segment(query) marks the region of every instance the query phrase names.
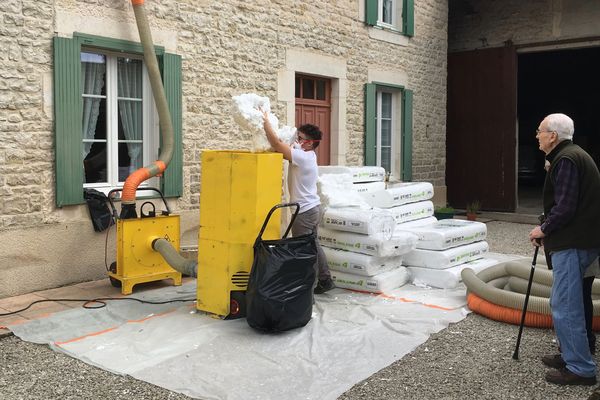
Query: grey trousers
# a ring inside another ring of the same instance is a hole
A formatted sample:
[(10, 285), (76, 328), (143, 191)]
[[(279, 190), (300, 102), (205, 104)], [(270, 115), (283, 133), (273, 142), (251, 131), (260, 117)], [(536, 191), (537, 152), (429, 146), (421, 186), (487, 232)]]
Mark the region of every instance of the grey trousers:
[[(320, 210), (320, 206), (315, 207), (302, 213), (298, 214), (292, 226), (292, 236), (294, 237), (312, 233), (317, 231), (321, 216)], [(330, 273), (325, 255), (317, 239), (317, 258), (316, 269), (318, 280), (325, 280), (331, 277)]]

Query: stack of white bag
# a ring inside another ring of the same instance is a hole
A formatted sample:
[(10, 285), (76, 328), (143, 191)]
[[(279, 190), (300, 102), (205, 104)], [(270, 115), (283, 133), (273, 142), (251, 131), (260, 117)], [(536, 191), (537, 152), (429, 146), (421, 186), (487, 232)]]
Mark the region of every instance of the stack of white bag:
[(402, 255), (414, 249), (418, 238), (413, 234), (406, 232), (394, 232), (396, 224), (394, 217), (389, 211), (371, 207), (358, 192), (364, 193), (384, 187), (385, 169), (377, 167), (343, 167), (329, 166), (319, 168), (319, 177), (318, 190), (324, 210), (324, 214), (318, 236), (319, 241), (326, 255), (334, 282), (338, 287), (379, 293), (388, 291), (404, 285), (409, 279), (408, 271), (402, 265)]
[(487, 233), (487, 228), (485, 224), (479, 222), (453, 219), (444, 219), (425, 226), (401, 228), (418, 236), (417, 248), (404, 256), (404, 263), (410, 271), (412, 284), (430, 286), (442, 288), (455, 288), (461, 280), (461, 271), (467, 267), (474, 269), (476, 273), (497, 263), (497, 261), (483, 258), (489, 247), (485, 240)]
[(411, 222), (411, 224), (406, 226), (417, 226), (430, 224), (437, 220), (433, 217), (434, 211), (434, 205), (430, 200), (433, 196), (433, 185), (428, 182), (407, 182), (397, 184), (386, 189), (361, 193), (366, 202), (371, 206), (385, 209), (392, 213), (397, 224), (405, 224)]

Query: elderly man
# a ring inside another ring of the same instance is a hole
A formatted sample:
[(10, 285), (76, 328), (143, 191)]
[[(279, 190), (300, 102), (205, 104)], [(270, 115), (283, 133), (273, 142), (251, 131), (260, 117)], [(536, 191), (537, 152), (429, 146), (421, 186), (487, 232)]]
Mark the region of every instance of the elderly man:
[(574, 127), (572, 119), (563, 114), (550, 114), (539, 125), (536, 136), (539, 142), (539, 148), (545, 153), (550, 165), (544, 184), (543, 195), (543, 204), (546, 217), (544, 222), (529, 233), (529, 240), (537, 247), (539, 239), (550, 255), (554, 270), (554, 278), (550, 300), (555, 331), (559, 342), (561, 354), (542, 358), (543, 364), (556, 369), (547, 373), (545, 379), (549, 382), (561, 385), (594, 385), (596, 381), (596, 365), (591, 355), (586, 332), (584, 313), (583, 288), (584, 271), (598, 255), (600, 248), (600, 236), (597, 231), (600, 226), (600, 173), (592, 158), (582, 149), (572, 142)]

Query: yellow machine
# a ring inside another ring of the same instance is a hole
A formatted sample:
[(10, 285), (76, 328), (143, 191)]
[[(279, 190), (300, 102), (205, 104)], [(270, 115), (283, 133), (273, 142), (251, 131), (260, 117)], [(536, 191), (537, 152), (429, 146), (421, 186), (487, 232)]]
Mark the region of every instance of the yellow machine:
[[(281, 202), (282, 192), (282, 155), (278, 153), (253, 153), (237, 151), (213, 151), (205, 150), (202, 154), (202, 165), (198, 259), (197, 294), (197, 308), (216, 316), (233, 318), (245, 316), (245, 294), (253, 260), (253, 244), (270, 209)], [(263, 235), (264, 239), (280, 239), (280, 215), (275, 214)]]
[[(137, 190), (153, 190), (159, 193), (167, 209), (157, 216), (152, 202), (143, 203), (140, 210), (140, 218), (123, 219), (117, 218), (117, 260), (110, 266), (109, 277), (114, 287), (121, 287), (122, 295), (131, 294), (135, 284), (168, 279), (172, 279), (175, 286), (179, 286), (182, 282), (181, 273), (174, 270), (165, 260), (162, 255), (154, 250), (152, 246), (154, 239), (166, 239), (178, 252), (180, 244), (180, 215), (172, 215), (164, 198), (159, 190), (154, 188), (141, 188)], [(122, 189), (116, 189), (108, 193), (108, 197), (114, 214), (116, 214), (112, 201), (112, 194)], [(149, 206), (153, 209), (145, 215), (143, 210), (145, 206)]]

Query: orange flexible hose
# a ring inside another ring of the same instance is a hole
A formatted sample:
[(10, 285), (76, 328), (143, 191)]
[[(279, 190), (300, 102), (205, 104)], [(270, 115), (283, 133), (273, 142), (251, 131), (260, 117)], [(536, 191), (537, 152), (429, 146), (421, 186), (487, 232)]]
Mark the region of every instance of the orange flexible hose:
[[(522, 313), (522, 310), (513, 309), (508, 307), (498, 305), (490, 302), (471, 292), (467, 296), (467, 305), (472, 311), (493, 320), (509, 323), (516, 325), (520, 325)], [(543, 314), (527, 311), (524, 324), (529, 327), (546, 328), (551, 328), (553, 325), (551, 315)], [(594, 316), (592, 325), (593, 331), (600, 331), (600, 316)]]
[(132, 4), (133, 6), (142, 5), (144, 4), (144, 0), (132, 0)]
[(135, 202), (136, 196), (136, 191), (139, 185), (144, 181), (148, 179), (153, 176), (160, 174), (166, 169), (165, 163), (159, 160), (158, 160), (153, 163), (159, 170), (158, 174), (153, 174), (148, 167), (143, 167), (133, 172), (127, 179), (124, 184), (121, 199), (123, 203), (130, 203)]

